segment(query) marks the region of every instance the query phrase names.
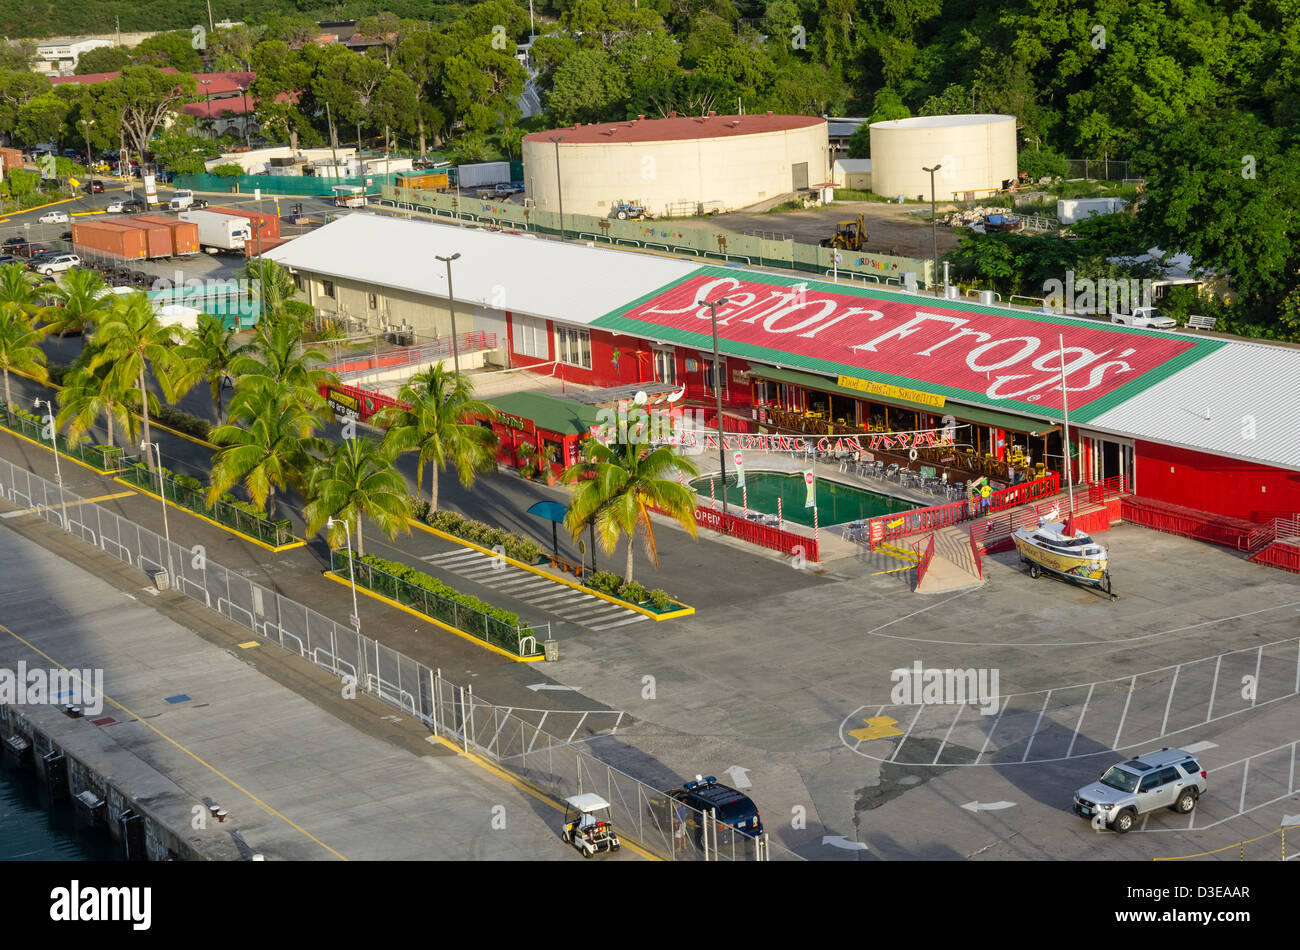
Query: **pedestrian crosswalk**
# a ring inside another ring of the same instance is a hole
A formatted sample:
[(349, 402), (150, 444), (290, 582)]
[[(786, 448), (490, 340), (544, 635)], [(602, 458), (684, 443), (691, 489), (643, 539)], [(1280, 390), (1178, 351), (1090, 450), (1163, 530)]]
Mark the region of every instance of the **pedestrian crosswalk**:
[(514, 566), (505, 561), (471, 549), (457, 550), (425, 556), (422, 560), (481, 585), (501, 592), (570, 622), (595, 630), (613, 629), (648, 620), (646, 615)]

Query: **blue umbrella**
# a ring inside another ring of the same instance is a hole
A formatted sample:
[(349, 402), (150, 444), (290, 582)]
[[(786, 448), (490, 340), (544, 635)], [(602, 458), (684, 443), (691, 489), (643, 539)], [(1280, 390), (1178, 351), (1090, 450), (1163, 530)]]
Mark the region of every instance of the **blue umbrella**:
[(553, 547), (553, 554), (558, 560), (558, 541), (557, 524), (563, 522), (569, 507), (558, 502), (548, 500), (537, 502), (527, 509), (527, 513), (552, 521)]

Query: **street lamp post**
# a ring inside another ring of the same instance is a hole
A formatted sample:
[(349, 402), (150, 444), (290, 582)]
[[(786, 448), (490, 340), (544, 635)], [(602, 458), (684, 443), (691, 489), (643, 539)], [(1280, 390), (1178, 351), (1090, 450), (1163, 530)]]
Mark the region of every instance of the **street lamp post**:
[(722, 420), (722, 399), (721, 392), (722, 384), (716, 315), (717, 307), (728, 303), (728, 298), (723, 297), (712, 301), (696, 301), (699, 305), (709, 307), (711, 315), (713, 354), (713, 383), (716, 397), (717, 423), (719, 453), (722, 488), (723, 514), (728, 512), (725, 457), (726, 451)]
[(350, 619), (354, 629), (360, 634), (360, 621), (357, 600), (356, 587), (350, 538), (350, 525), (348, 521), (338, 522), (331, 516), (327, 521), (327, 527), (333, 528), (335, 524), (341, 523), (344, 527), (345, 531), (348, 555), (349, 573), (352, 593), (353, 613)]
[(452, 281), (452, 272), (451, 263), (460, 257), (461, 253), (457, 252), (449, 256), (435, 255), (436, 259), (446, 264), (448, 285), (448, 296), (451, 324), (452, 347), (454, 366), (454, 371), (459, 375), (459, 357), (455, 313), (454, 293)]
[(934, 174), (942, 167), (939, 163), (929, 168), (923, 167), (922, 171), (929, 172), (931, 179), (931, 193), (932, 215), (931, 219), (932, 231), (932, 285), (937, 288), (937, 240), (935, 183)]
[(87, 160), (87, 173), (90, 173), (93, 162), (89, 137), (89, 127), (94, 124), (94, 119), (82, 119), (81, 122), (85, 135), (87, 151), (86, 150)]
[(563, 215), (562, 195), (562, 191), (558, 145), (563, 139), (562, 135), (561, 137), (550, 137), (550, 141), (555, 145), (555, 155), (557, 186), (557, 197), (560, 222), (561, 241), (565, 241), (565, 235)]
[(239, 86), (243, 104), (243, 133), (245, 147), (249, 147), (248, 121), (247, 86)]
[(62, 481), (57, 441), (57, 432), (54, 422), (55, 416), (51, 401), (34, 398), (34, 407), (39, 409), (43, 403), (49, 413), (51, 439), (54, 455), (56, 474), (56, 482), (59, 487), (61, 507), (61, 523), (65, 530), (68, 530), (67, 523), (67, 507), (64, 492), (64, 486)]
[(206, 109), (209, 132), (212, 137), (215, 138), (215, 133), (212, 124), (210, 89), (211, 79), (203, 79), (198, 81), (205, 86)]
[(168, 569), (168, 578), (171, 583), (175, 583), (174, 563), (172, 555), (165, 492), (165, 482), (161, 462), (161, 452), (159, 443), (142, 441), (140, 445), (141, 450), (147, 453), (152, 446), (157, 462), (157, 469), (159, 480), (159, 494), (162, 504), (165, 541), (167, 547)]

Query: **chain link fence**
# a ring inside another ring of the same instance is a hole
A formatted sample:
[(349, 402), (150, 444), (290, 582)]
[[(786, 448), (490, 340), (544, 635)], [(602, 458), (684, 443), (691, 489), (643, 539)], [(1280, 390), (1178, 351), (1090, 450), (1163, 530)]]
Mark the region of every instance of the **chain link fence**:
[(702, 812), (600, 760), (582, 744), (614, 735), (629, 717), (621, 710), (548, 710), (498, 706), (474, 695), (471, 685), (460, 686), (429, 667), (205, 557), (199, 547), (187, 548), (0, 458), (0, 497), (149, 575), (167, 574), (168, 585), (266, 640), (295, 653), (421, 721), (429, 729), (465, 750), (488, 758), (559, 801), (582, 792), (595, 792), (610, 802), (613, 828), (664, 860), (768, 860), (770, 850), (783, 859), (799, 859), (784, 848), (771, 849), (767, 835), (750, 836), (725, 824), (725, 816)]

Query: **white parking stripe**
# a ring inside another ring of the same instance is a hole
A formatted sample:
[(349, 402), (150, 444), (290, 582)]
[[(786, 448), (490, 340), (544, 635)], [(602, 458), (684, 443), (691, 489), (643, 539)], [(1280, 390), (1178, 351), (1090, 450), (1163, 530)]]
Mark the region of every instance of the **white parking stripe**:
[(531, 600), (536, 605), (558, 602), (565, 600), (578, 600), (585, 599), (586, 595), (568, 588), (564, 591), (551, 594)]
[(563, 614), (566, 618), (579, 622), (585, 622), (598, 619), (607, 619), (611, 617), (628, 613), (627, 609), (611, 605), (605, 608), (592, 610), (586, 606)]
[(651, 619), (643, 614), (637, 614), (632, 617), (626, 619), (600, 624), (592, 625), (589, 629), (596, 630), (602, 630), (609, 629), (643, 621)]

